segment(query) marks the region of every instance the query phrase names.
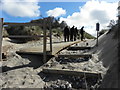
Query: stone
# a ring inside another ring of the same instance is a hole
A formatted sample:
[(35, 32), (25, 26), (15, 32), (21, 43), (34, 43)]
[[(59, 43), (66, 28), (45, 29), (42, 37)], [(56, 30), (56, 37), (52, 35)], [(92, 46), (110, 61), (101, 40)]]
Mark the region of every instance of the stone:
[(60, 88), (65, 89), (66, 87), (63, 83), (60, 87)]

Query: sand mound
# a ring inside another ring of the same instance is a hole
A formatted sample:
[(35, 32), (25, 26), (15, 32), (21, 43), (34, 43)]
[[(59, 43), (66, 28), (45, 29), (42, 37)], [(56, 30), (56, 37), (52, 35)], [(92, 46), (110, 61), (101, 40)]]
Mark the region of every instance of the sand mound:
[(99, 46), (94, 49), (93, 52), (97, 52), (98, 56), (99, 56), (99, 60), (102, 61), (104, 67), (108, 68), (108, 69), (105, 76), (104, 75), (103, 81), (100, 87), (101, 88), (118, 88), (118, 41), (117, 34), (118, 30), (116, 25), (115, 28), (114, 26), (110, 32), (105, 34), (99, 38)]

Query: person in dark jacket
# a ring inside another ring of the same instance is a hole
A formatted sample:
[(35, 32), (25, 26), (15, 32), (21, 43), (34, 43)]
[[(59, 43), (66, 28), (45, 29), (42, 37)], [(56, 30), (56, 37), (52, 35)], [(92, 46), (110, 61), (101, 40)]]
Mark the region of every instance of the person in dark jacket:
[(64, 29), (64, 41), (66, 41), (64, 42), (69, 41), (69, 29), (67, 25)]
[(70, 30), (70, 41), (73, 41), (74, 31), (74, 25)]
[(83, 41), (84, 37), (84, 31), (85, 33), (84, 28), (84, 26), (82, 26), (82, 28), (80, 30), (81, 37), (81, 41)]
[(74, 41), (76, 41), (78, 33), (77, 26), (74, 30)]

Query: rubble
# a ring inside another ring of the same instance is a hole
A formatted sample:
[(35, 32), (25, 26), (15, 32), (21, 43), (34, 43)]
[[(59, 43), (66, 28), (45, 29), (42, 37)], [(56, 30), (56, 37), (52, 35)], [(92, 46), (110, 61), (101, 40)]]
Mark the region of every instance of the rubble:
[[(47, 89), (48, 88), (52, 90), (53, 88), (64, 89), (72, 90), (73, 89), (78, 89), (95, 88), (97, 87), (96, 83), (97, 83), (99, 79), (97, 78), (86, 78), (81, 76), (67, 75), (59, 75), (53, 74), (55, 75), (48, 74), (44, 74), (41, 72), (43, 68), (43, 67), (52, 68), (57, 68), (65, 70), (65, 69), (74, 70), (80, 70), (94, 72), (102, 73), (106, 71), (101, 62), (98, 60), (97, 55), (93, 54), (91, 59), (89, 58), (85, 58), (81, 57), (77, 58), (69, 58), (63, 57), (65, 58), (57, 57), (53, 58), (45, 64), (36, 68), (34, 68), (34, 64), (31, 67), (31, 63), (39, 63), (35, 61), (30, 61), (28, 58), (24, 58), (14, 52), (17, 50), (25, 46), (27, 47), (28, 46), (30, 47), (35, 44), (31, 44), (27, 43), (28, 44), (20, 44), (23, 45), (18, 48), (17, 49), (17, 45), (13, 48), (10, 49), (9, 55), (6, 59), (8, 60), (2, 62), (2, 70), (3, 68), (2, 74), (0, 77), (0, 85), (3, 88), (43, 88)], [(72, 55), (81, 54), (88, 52), (88, 50), (79, 51), (81, 50), (75, 51), (71, 51), (64, 50), (58, 54), (68, 54)], [(40, 44), (41, 43), (37, 42), (36, 45)], [(40, 59), (42, 58), (40, 57), (39, 57)]]

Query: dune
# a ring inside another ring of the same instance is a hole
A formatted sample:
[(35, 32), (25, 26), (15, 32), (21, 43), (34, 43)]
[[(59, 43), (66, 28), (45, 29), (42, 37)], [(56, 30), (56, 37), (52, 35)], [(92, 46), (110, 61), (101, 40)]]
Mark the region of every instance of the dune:
[(118, 73), (118, 63), (119, 65), (118, 58), (118, 41), (119, 43), (118, 38), (118, 34), (119, 34), (118, 32), (117, 25), (115, 26), (109, 31), (103, 35), (99, 37), (99, 42), (98, 47), (95, 47), (92, 51), (95, 53), (97, 53), (99, 60), (102, 61), (104, 67), (108, 69), (106, 73), (103, 78), (103, 80), (100, 86), (100, 88), (118, 88), (118, 80), (119, 82)]

